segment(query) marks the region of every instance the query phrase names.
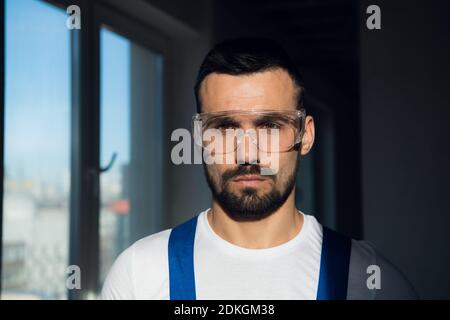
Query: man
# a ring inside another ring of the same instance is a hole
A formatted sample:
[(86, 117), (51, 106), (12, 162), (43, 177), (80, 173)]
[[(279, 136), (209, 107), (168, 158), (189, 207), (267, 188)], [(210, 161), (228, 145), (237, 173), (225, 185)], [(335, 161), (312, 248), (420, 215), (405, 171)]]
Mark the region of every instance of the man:
[[(102, 293), (104, 299), (388, 299), (394, 298), (409, 299), (416, 297), (411, 286), (398, 270), (378, 254), (368, 243), (348, 238), (320, 225), (315, 218), (302, 212), (295, 207), (295, 179), (300, 157), (307, 154), (313, 146), (315, 130), (313, 118), (305, 113), (303, 103), (303, 88), (300, 75), (293, 62), (277, 43), (266, 39), (250, 38), (229, 40), (215, 46), (206, 56), (200, 68), (195, 89), (198, 111), (196, 118), (200, 124), (200, 136), (195, 139), (202, 148), (209, 151), (206, 156), (221, 160), (204, 164), (205, 174), (212, 193), (212, 206), (176, 228), (159, 232), (138, 241), (119, 256), (106, 279)], [(203, 135), (209, 129), (218, 134), (214, 139), (208, 139)], [(214, 141), (216, 148), (209, 148)]]

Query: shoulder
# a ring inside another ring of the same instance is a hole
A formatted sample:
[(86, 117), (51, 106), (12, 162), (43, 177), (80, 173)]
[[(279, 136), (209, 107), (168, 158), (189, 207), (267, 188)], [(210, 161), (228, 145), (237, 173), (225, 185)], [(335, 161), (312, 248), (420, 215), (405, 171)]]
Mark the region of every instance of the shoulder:
[(168, 280), (167, 277), (167, 249), (170, 233), (172, 229), (167, 229), (148, 236), (137, 241), (118, 256), (110, 270), (106, 278), (102, 291), (102, 299), (152, 299), (157, 299), (164, 294), (161, 290)]
[(352, 240), (352, 244), (350, 261), (347, 298), (350, 299), (418, 299), (416, 292), (408, 280), (399, 269), (381, 254), (377, 250), (374, 245), (366, 241)]

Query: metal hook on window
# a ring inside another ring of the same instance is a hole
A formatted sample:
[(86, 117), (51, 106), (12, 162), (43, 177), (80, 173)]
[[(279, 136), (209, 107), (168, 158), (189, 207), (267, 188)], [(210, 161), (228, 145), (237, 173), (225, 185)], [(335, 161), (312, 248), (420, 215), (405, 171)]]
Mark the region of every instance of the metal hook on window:
[(117, 156), (117, 152), (114, 152), (107, 166), (99, 168), (99, 173), (103, 173), (109, 171), (111, 169), (115, 162)]

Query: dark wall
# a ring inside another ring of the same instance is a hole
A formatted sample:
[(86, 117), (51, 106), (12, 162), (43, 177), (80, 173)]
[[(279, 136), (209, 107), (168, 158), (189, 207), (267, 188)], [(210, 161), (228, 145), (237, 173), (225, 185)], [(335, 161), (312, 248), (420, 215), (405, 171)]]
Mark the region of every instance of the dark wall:
[(423, 298), (450, 298), (450, 209), (449, 197), (450, 193), (450, 61), (450, 20), (448, 16), (450, 1), (403, 1), (376, 1), (381, 8), (382, 30), (370, 31), (365, 28), (365, 10), (372, 2), (364, 1), (361, 6), (361, 105), (361, 122), (363, 185), (363, 217), (365, 238), (374, 243), (383, 253), (403, 270)]

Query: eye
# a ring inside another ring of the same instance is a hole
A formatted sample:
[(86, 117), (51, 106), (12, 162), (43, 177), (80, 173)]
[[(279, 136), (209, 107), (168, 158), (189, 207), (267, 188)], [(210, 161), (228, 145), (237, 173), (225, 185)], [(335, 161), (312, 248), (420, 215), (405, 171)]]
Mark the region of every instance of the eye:
[(216, 126), (216, 130), (217, 129), (224, 131), (227, 129), (235, 129), (238, 127), (234, 124), (230, 124), (232, 123), (228, 124), (221, 124)]
[(235, 129), (239, 128), (239, 124), (232, 120), (233, 119), (228, 119), (224, 118), (226, 119), (217, 120), (210, 124), (210, 127), (216, 129), (223, 131), (227, 130), (228, 129)]
[(271, 121), (273, 122), (264, 122), (259, 125), (260, 128), (265, 129), (281, 129), (282, 125), (279, 123), (275, 122)]

